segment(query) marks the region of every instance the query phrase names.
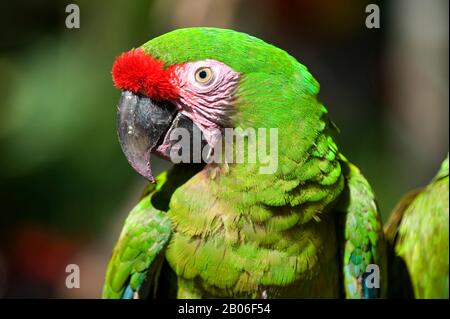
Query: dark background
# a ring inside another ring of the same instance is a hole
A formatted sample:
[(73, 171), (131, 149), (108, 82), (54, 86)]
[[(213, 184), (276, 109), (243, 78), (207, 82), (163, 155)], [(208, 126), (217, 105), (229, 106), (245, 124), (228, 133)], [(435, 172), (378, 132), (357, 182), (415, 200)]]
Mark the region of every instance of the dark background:
[[(256, 0), (178, 0), (138, 1), (99, 0), (95, 1), (19, 0), (0, 4), (0, 297), (72, 297), (99, 298), (106, 264), (125, 217), (136, 201), (145, 182), (128, 166), (117, 141), (115, 126), (115, 107), (120, 93), (112, 87), (110, 69), (116, 56), (172, 29), (189, 26), (211, 26), (231, 28), (257, 36), (286, 50), (308, 67), (321, 85), (320, 96), (341, 131), (339, 145), (346, 156), (360, 167), (375, 189), (384, 220), (403, 193), (429, 182), (448, 150), (448, 0), (399, 0), (386, 2), (351, 0), (294, 1)], [(81, 271), (81, 289), (67, 289), (65, 285), (65, 266), (71, 263), (79, 264)], [(81, 29), (67, 29), (65, 7), (70, 3), (79, 4), (81, 16)], [(373, 2), (380, 6), (381, 29), (367, 29), (365, 6)], [(159, 161), (157, 167), (158, 172), (169, 164)]]

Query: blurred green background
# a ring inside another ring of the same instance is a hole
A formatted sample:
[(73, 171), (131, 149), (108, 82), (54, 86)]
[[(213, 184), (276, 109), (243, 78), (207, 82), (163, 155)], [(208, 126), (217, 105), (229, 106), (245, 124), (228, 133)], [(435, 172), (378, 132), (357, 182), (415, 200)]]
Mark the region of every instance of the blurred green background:
[[(385, 220), (398, 199), (407, 191), (424, 184), (431, 179), (448, 150), (448, 109), (448, 0), (398, 0), (394, 1), (326, 0), (317, 1), (273, 0), (181, 0), (94, 1), (20, 0), (0, 3), (0, 90), (0, 297), (42, 297), (99, 298), (106, 263), (126, 215), (136, 201), (145, 182), (129, 166), (120, 149), (115, 130), (115, 115), (119, 92), (113, 88), (110, 71), (116, 56), (147, 41), (153, 37), (179, 27), (210, 26), (231, 28), (257, 36), (286, 50), (307, 66), (321, 84), (320, 96), (341, 131), (339, 142), (344, 154), (359, 166), (372, 184)], [(68, 290), (65, 285), (65, 266), (71, 263), (79, 264), (81, 271), (81, 288)], [(381, 29), (367, 29), (365, 6), (370, 3), (378, 4), (381, 11)], [(80, 7), (81, 25), (80, 29), (67, 29), (65, 8), (71, 2)], [(169, 165), (159, 160), (155, 170), (160, 171)]]

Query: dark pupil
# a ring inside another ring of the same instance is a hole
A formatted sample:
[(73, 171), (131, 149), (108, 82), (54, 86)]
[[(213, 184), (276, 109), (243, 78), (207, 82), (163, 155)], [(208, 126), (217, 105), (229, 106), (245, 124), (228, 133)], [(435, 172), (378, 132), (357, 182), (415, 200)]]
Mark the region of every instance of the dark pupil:
[(199, 76), (201, 79), (205, 79), (207, 76), (207, 72), (205, 70), (201, 70), (203, 71), (200, 71)]

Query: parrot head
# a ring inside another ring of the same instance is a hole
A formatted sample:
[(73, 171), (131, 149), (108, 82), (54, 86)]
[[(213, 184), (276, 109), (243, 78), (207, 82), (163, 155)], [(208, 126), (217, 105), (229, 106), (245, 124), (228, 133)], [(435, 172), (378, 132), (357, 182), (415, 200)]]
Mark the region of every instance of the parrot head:
[[(173, 31), (153, 39), (140, 47), (124, 53), (117, 58), (113, 65), (112, 74), (115, 86), (123, 92), (118, 105), (117, 126), (119, 139), (122, 149), (130, 164), (139, 174), (154, 182), (150, 164), (151, 154), (170, 160), (170, 153), (176, 143), (170, 137), (174, 130), (184, 127), (193, 137), (195, 131), (200, 132), (204, 144), (212, 149), (226, 127), (284, 128), (280, 138), (306, 144), (313, 142), (314, 130), (303, 132), (323, 112), (325, 108), (307, 107), (309, 100), (314, 99), (319, 89), (318, 84), (305, 67), (284, 51), (252, 36), (231, 30), (214, 28), (187, 28)], [(295, 126), (296, 130), (286, 129)]]

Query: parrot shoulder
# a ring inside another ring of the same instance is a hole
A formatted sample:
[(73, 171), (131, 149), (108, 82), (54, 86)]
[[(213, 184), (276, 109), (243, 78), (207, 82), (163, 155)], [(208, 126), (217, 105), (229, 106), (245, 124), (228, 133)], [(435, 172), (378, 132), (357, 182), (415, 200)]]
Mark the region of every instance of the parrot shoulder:
[(158, 274), (161, 269), (162, 263), (164, 259), (164, 250), (169, 240), (171, 233), (171, 223), (165, 212), (157, 209), (152, 205), (151, 198), (161, 187), (165, 180), (165, 173), (157, 177), (157, 186), (151, 186), (145, 190), (143, 196), (140, 201), (132, 210), (126, 220), (118, 241), (114, 249), (107, 269), (103, 293), (103, 298), (122, 298), (127, 299), (144, 297), (148, 294), (155, 294), (156, 290)]
[(448, 274), (449, 210), (448, 205), (449, 195), (448, 161), (448, 155), (435, 178), (426, 187), (406, 194), (400, 201), (394, 209), (385, 230), (386, 235), (389, 241), (390, 265), (393, 273), (407, 273), (402, 277), (402, 281), (395, 277), (395, 286), (390, 288), (390, 294), (395, 297), (400, 297), (406, 283), (414, 290), (415, 298), (448, 298)]
[(384, 295), (386, 279), (386, 269), (385, 265), (386, 251), (381, 217), (376, 203), (374, 194), (372, 189), (368, 182), (357, 167), (351, 163), (342, 155), (340, 155), (344, 174), (346, 181), (346, 187), (340, 200), (337, 207), (339, 212), (339, 221), (343, 231), (341, 238), (343, 256), (343, 271), (345, 296), (348, 298), (376, 298)]

